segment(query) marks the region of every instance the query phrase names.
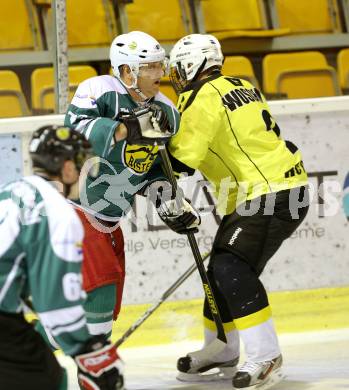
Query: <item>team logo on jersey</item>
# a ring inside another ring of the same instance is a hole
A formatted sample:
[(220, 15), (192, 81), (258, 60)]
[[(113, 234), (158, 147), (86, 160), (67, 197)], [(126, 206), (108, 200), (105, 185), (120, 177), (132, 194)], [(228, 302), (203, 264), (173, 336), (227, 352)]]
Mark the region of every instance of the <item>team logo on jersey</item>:
[(145, 173), (149, 171), (158, 153), (158, 146), (144, 145), (130, 145), (125, 142), (124, 149), (123, 157), (124, 161), (124, 164), (129, 168), (136, 174), (141, 174)]

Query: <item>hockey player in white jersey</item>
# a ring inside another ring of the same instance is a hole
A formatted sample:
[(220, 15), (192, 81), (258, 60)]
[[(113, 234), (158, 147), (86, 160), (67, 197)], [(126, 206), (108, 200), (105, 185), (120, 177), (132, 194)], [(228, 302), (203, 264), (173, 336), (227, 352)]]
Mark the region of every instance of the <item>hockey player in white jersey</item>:
[[(67, 375), (42, 337), (24, 317), (25, 302), (31, 299), (32, 305), (42, 323), (50, 332), (66, 354), (73, 357), (78, 367), (79, 388), (87, 390), (110, 390), (123, 389), (123, 378), (121, 372), (121, 362), (115, 347), (110, 344), (104, 336), (91, 336), (86, 326), (86, 318), (83, 306), (85, 295), (81, 287), (81, 272), (83, 228), (79, 218), (73, 208), (65, 199), (77, 186), (80, 171), (84, 163), (91, 156), (91, 145), (82, 134), (64, 127), (45, 126), (35, 132), (30, 143), (30, 153), (33, 164), (34, 175), (0, 186), (0, 388), (5, 390), (67, 390)], [(90, 170), (89, 174), (93, 176), (97, 173)]]
[[(88, 177), (76, 203), (86, 234), (84, 244), (83, 285), (89, 296), (85, 305), (89, 329), (92, 334), (111, 333), (113, 321), (117, 319), (120, 310), (125, 276), (124, 238), (119, 222), (131, 209), (137, 194), (147, 194), (151, 186), (159, 187), (166, 178), (162, 171), (158, 146), (150, 139), (138, 131), (140, 117), (143, 111), (153, 112), (152, 121), (156, 121), (159, 129), (177, 131), (179, 123), (179, 113), (171, 101), (159, 91), (160, 81), (164, 74), (166, 64), (165, 51), (153, 37), (138, 30), (117, 36), (113, 41), (110, 50), (110, 58), (114, 76), (104, 75), (87, 79), (80, 84), (67, 111), (65, 125), (83, 133), (91, 143), (95, 152), (101, 159), (100, 175), (93, 182)], [(177, 217), (178, 226), (184, 229), (190, 228), (192, 222), (199, 220), (196, 211), (188, 204), (189, 213), (178, 210)], [(187, 214), (193, 214), (187, 222)], [(169, 223), (163, 218), (164, 223)]]

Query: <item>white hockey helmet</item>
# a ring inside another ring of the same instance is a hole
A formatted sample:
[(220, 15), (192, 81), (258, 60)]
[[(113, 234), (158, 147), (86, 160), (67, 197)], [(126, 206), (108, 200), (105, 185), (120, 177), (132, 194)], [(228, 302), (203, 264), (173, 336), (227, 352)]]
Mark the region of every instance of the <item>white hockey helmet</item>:
[(143, 32), (137, 31), (133, 31), (128, 33), (117, 36), (113, 41), (110, 48), (110, 60), (114, 75), (118, 78), (120, 78), (119, 66), (124, 65), (128, 65), (135, 76), (137, 78), (139, 70), (139, 65), (154, 62), (163, 62), (165, 59), (165, 51), (161, 46), (158, 41), (151, 36)]
[(214, 66), (218, 66), (221, 67), (223, 63), (223, 55), (219, 41), (214, 36), (207, 34), (190, 34), (179, 40), (174, 46), (170, 54), (170, 76), (172, 84), (179, 94), (189, 82), (194, 81), (200, 73)]

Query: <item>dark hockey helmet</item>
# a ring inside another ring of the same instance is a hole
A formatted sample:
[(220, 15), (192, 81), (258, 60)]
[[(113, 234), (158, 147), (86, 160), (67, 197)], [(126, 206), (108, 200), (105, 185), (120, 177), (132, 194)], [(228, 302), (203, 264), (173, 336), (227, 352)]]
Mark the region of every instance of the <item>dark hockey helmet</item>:
[[(29, 151), (34, 168), (40, 168), (51, 174), (59, 174), (65, 161), (70, 160), (74, 161), (79, 172), (84, 164), (89, 158), (94, 157), (91, 144), (84, 135), (67, 127), (50, 125), (46, 125), (41, 127), (34, 132), (29, 145)], [(95, 162), (89, 166), (89, 176), (96, 177), (98, 174), (99, 164)]]

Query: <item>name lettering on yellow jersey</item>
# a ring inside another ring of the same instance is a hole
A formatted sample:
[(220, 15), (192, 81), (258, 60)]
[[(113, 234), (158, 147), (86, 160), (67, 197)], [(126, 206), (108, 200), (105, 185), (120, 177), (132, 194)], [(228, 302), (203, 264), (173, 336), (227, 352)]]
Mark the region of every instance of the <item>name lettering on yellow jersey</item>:
[(285, 178), (289, 178), (294, 176), (296, 175), (300, 175), (303, 173), (305, 173), (305, 167), (304, 169), (303, 161), (300, 161), (293, 167), (289, 170), (285, 172), (284, 176)]
[(232, 90), (221, 98), (224, 106), (228, 107), (231, 111), (233, 111), (238, 108), (249, 103), (258, 101), (263, 102), (260, 91), (256, 88), (250, 89), (242, 88)]

